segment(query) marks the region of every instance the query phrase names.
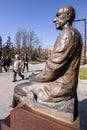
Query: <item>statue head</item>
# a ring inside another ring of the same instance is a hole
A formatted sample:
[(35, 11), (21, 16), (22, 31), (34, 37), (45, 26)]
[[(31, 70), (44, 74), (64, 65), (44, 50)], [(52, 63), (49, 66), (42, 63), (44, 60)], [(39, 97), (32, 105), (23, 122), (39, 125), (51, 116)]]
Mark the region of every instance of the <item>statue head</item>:
[(54, 20), (54, 22), (56, 25), (56, 29), (63, 29), (64, 26), (68, 24), (69, 25), (71, 25), (75, 18), (75, 11), (73, 7), (71, 6), (67, 6), (60, 8), (58, 11)]

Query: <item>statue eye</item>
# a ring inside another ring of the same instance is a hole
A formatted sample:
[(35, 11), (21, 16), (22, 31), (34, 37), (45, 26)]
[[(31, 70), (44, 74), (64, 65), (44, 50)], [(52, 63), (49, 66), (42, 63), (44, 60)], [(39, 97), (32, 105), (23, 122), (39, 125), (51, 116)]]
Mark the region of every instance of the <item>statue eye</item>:
[(57, 12), (56, 17), (59, 17), (65, 14), (62, 13), (58, 13)]
[(57, 13), (56, 16), (57, 17), (60, 15)]

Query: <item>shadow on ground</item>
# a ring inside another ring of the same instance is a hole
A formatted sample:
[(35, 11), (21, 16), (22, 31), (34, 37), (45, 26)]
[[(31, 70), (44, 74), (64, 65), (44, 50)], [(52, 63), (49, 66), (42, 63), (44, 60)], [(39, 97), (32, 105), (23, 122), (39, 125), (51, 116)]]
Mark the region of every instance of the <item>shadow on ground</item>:
[(1, 130), (1, 119), (0, 121), (0, 130)]
[(85, 100), (79, 101), (79, 105), (80, 117), (81, 130), (87, 130), (87, 99), (83, 99)]

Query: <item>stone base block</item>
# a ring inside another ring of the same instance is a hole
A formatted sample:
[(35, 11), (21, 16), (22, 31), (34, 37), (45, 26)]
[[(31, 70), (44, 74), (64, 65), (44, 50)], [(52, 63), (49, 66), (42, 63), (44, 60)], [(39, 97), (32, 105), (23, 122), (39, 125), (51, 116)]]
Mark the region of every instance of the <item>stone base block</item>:
[(12, 110), (10, 114), (7, 118), (2, 121), (1, 126), (1, 130), (80, 130), (80, 126), (79, 121), (80, 123), (79, 118), (79, 116), (77, 117), (75, 121), (71, 122), (66, 122), (59, 119), (55, 119), (55, 118), (48, 116), (51, 114), (47, 115), (46, 114), (36, 111), (32, 110), (32, 108), (31, 108), (25, 104), (20, 104), (19, 106)]

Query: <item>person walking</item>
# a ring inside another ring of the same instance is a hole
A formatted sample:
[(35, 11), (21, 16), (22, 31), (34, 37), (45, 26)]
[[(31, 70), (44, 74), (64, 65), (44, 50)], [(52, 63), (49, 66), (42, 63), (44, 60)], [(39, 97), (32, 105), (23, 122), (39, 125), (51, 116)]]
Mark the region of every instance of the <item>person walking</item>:
[(28, 59), (28, 55), (27, 52), (24, 56), (23, 63), (24, 61), (23, 67), (23, 71), (21, 72), (24, 72), (26, 66), (27, 73), (29, 68), (28, 67), (29, 57)]
[(16, 54), (15, 57), (15, 59), (13, 67), (13, 82), (17, 81), (17, 73), (22, 79), (23, 80), (24, 79), (24, 75), (21, 73), (22, 67), (23, 64), (21, 59), (20, 58), (18, 54)]
[(3, 55), (1, 58), (1, 63), (2, 67), (4, 67), (5, 72), (7, 72), (6, 63), (6, 59)]
[(7, 70), (9, 70), (11, 62), (12, 62), (10, 57), (8, 55), (6, 58), (6, 62)]
[(2, 62), (0, 58), (0, 73), (2, 73)]

